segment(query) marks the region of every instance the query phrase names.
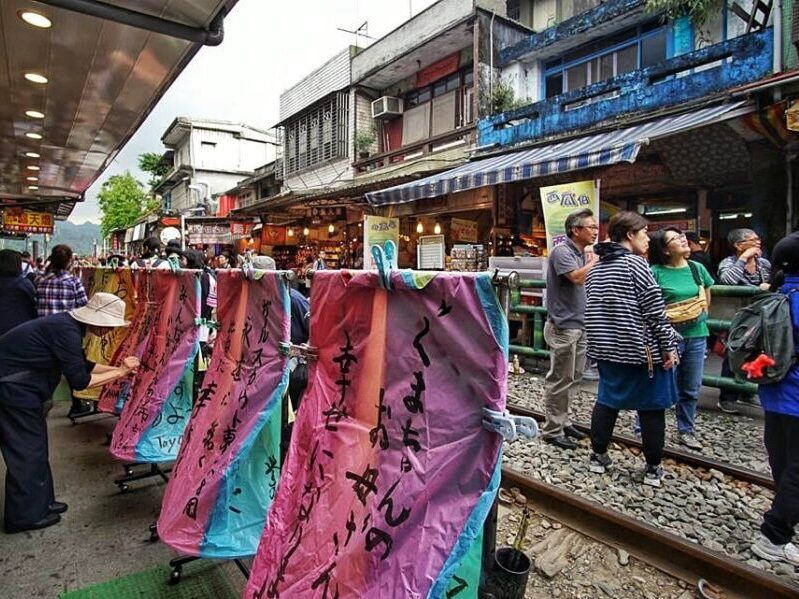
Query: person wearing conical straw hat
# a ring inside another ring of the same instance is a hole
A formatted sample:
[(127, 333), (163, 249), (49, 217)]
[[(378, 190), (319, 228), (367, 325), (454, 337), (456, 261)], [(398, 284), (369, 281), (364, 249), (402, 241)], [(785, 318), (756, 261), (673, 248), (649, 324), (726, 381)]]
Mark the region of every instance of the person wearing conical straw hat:
[(60, 514), (67, 510), (67, 504), (55, 501), (52, 476), (49, 463), (46, 419), (43, 404), (50, 399), (63, 374), (74, 391), (100, 386), (135, 373), (139, 365), (138, 357), (126, 357), (119, 368), (97, 364), (87, 360), (83, 351), (83, 337), (88, 332), (103, 336), (113, 329), (131, 324), (124, 319), (125, 303), (113, 294), (97, 292), (85, 306), (23, 323), (0, 336), (0, 448), (7, 467), (4, 519), (5, 532), (11, 533), (48, 527), (60, 521)]

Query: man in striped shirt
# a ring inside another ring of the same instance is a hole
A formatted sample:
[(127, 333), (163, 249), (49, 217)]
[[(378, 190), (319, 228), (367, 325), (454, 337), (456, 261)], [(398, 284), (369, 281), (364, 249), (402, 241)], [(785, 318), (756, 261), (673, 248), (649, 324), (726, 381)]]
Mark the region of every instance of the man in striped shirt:
[(572, 449), (576, 447), (575, 439), (581, 439), (587, 436), (571, 425), (568, 414), (570, 401), (579, 388), (586, 361), (586, 337), (584, 325), (585, 305), (585, 278), (597, 259), (593, 253), (586, 254), (585, 249), (596, 241), (598, 230), (592, 210), (585, 209), (569, 215), (565, 221), (566, 241), (552, 249), (548, 259), (546, 305), (548, 316), (544, 329), (544, 337), (550, 349), (551, 366), (546, 378), (545, 398), (546, 402), (546, 421), (542, 430), (542, 436), (545, 441), (564, 449)]

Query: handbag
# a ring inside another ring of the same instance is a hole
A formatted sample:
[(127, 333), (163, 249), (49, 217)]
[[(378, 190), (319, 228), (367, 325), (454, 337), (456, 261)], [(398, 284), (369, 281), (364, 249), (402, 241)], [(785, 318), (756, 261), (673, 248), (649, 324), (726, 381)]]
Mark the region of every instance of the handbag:
[(691, 261), (687, 261), (695, 282), (698, 287), (698, 293), (696, 297), (666, 305), (665, 307), (666, 317), (673, 326), (685, 326), (693, 323), (699, 320), (702, 315), (706, 313), (708, 308), (706, 294), (695, 265)]

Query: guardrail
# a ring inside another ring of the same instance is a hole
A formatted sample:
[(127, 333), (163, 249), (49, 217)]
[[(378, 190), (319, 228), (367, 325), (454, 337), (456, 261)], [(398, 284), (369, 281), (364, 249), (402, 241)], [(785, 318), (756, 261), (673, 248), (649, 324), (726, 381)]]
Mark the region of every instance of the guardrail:
[[(546, 289), (546, 281), (534, 279), (518, 279), (514, 273), (498, 273), (494, 277), (499, 287), (501, 301), (508, 317), (512, 314), (532, 316), (533, 321), (532, 332), (532, 346), (510, 344), (509, 349), (511, 354), (543, 359), (549, 359), (549, 352), (544, 339), (543, 330), (547, 317), (547, 311), (544, 307), (519, 304), (519, 289)], [(743, 394), (757, 394), (757, 385), (719, 376), (704, 375), (702, 381), (704, 386), (736, 391)], [(711, 295), (718, 297), (730, 297), (749, 298), (765, 292), (756, 287), (714, 285), (711, 289)], [(715, 332), (724, 332), (729, 330), (730, 320), (709, 318), (707, 322), (709, 328)]]

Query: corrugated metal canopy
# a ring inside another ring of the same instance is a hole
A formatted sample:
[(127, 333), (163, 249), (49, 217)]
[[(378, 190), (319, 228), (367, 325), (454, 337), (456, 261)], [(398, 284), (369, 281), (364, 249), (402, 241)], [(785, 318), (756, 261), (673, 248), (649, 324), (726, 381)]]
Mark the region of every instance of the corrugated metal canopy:
[[(157, 102), (202, 45), (27, 0), (1, 0), (0, 5), (0, 197), (20, 205), (36, 200), (52, 199), (61, 217), (74, 200), (80, 201), (86, 191), (139, 127)], [(193, 27), (206, 28), (221, 10), (229, 11), (237, 0), (105, 0), (110, 4)], [(37, 12), (52, 20), (52, 27), (43, 30), (25, 23), (18, 15), (27, 9)], [(26, 80), (25, 73), (41, 74), (49, 80), (45, 85)], [(33, 118), (25, 114), (31, 110), (43, 113), (45, 118)], [(38, 134), (42, 139), (32, 139), (26, 134)], [(33, 152), (41, 157), (26, 157), (26, 152)]]

